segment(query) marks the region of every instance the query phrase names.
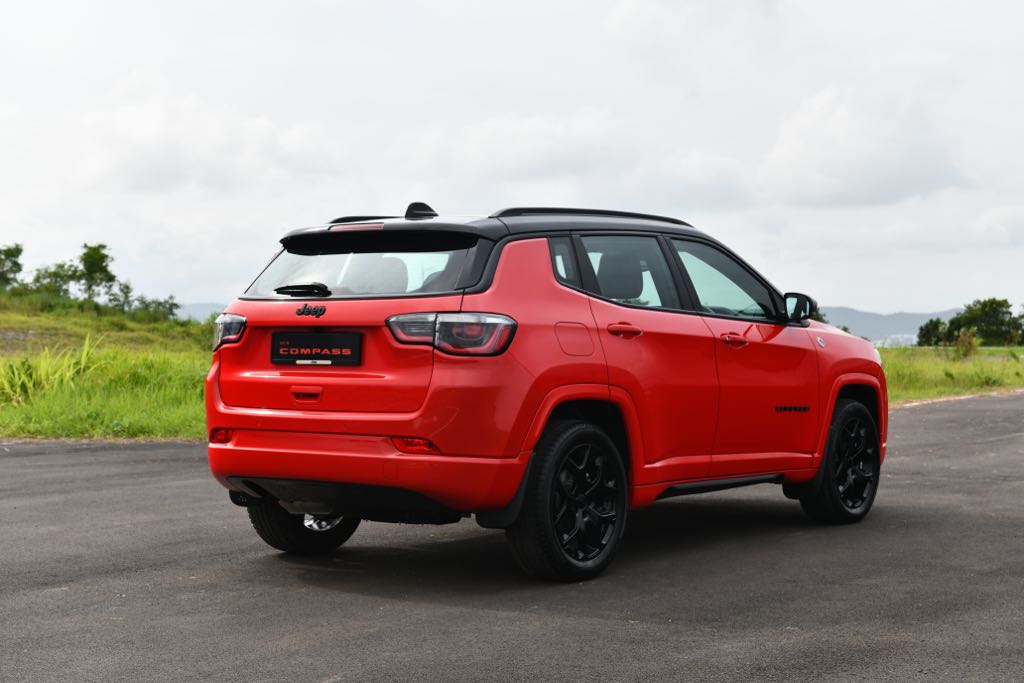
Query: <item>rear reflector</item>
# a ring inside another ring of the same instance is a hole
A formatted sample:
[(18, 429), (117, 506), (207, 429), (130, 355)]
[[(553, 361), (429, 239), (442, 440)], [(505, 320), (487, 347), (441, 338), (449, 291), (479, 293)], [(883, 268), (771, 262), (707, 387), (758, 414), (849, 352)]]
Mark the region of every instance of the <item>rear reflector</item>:
[(391, 437), (392, 442), (397, 449), (403, 453), (416, 454), (441, 454), (437, 448), (430, 440), (417, 437)]
[(210, 443), (223, 444), (229, 443), (233, 436), (233, 430), (224, 428), (216, 428), (211, 430), (209, 438)]

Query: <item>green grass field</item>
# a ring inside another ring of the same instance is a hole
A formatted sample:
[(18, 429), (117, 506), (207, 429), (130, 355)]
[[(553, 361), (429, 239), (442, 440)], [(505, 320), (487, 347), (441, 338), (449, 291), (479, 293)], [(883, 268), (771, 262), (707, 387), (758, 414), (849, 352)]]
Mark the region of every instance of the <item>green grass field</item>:
[(209, 344), (212, 332), (210, 325), (193, 322), (140, 323), (123, 318), (71, 311), (41, 315), (0, 309), (0, 437), (202, 439), (204, 434), (203, 381), (210, 364)]
[[(209, 341), (211, 333), (209, 325), (177, 322), (146, 323), (76, 311), (41, 314), (0, 309), (0, 437), (200, 439), (204, 438), (203, 379), (210, 363)], [(900, 348), (882, 350), (892, 402), (1024, 387), (1024, 348), (983, 348), (967, 359), (957, 359), (950, 349)]]

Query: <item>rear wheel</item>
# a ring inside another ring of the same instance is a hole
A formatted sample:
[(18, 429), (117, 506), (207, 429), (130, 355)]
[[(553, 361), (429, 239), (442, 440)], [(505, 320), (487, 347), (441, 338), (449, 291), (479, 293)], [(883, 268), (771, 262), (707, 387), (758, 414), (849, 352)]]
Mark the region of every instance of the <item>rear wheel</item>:
[(610, 564), (624, 530), (627, 513), (627, 481), (623, 462), (615, 445), (603, 430), (587, 422), (558, 422), (549, 427), (535, 449), (526, 496), (519, 519), (505, 532), (518, 563), (530, 575), (551, 580), (578, 581), (595, 577)]
[(818, 476), (806, 489), (799, 491), (799, 499), (804, 512), (813, 519), (824, 523), (839, 524), (858, 522), (867, 515), (873, 503), (878, 488), (880, 469), (880, 440), (876, 424), (867, 408), (859, 402), (845, 399), (837, 402), (824, 457)]
[(265, 500), (247, 508), (251, 523), (259, 535), (268, 545), (284, 552), (296, 554), (330, 554), (349, 539), (360, 524), (361, 519), (352, 517), (331, 517), (296, 514), (290, 514), (274, 501)]

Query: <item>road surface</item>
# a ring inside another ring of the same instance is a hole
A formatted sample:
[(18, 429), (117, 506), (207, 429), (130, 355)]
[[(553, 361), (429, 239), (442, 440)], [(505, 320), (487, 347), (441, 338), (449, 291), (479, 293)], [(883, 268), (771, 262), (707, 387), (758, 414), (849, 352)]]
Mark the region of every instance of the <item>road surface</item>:
[(244, 513), (208, 475), (201, 444), (20, 443), (0, 445), (0, 681), (133, 680), (652, 680), (1024, 680), (1024, 394), (916, 406), (893, 412), (889, 455), (875, 508), (865, 523), (836, 529), (811, 524), (774, 484), (668, 500), (631, 516), (624, 544), (612, 568), (597, 581), (575, 585), (536, 583), (519, 574), (499, 532), (484, 530), (468, 520), (444, 528), (365, 523), (349, 543), (330, 559), (293, 559), (274, 552), (257, 539)]

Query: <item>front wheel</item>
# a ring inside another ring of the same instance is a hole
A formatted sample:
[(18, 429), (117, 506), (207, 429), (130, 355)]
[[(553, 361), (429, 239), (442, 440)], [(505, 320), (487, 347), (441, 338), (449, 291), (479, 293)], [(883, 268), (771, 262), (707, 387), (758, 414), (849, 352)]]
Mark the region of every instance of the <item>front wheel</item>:
[(350, 538), (362, 521), (357, 517), (330, 517), (296, 514), (290, 514), (274, 501), (265, 500), (248, 508), (250, 520), (258, 535), (271, 547), (288, 553), (309, 555), (328, 554), (333, 552)]
[(506, 532), (514, 555), (522, 568), (531, 576), (560, 581), (579, 581), (595, 577), (610, 564), (624, 531), (627, 513), (627, 479), (622, 459), (615, 445), (603, 430), (586, 421), (558, 422), (548, 428), (536, 448), (530, 469), (526, 495), (519, 518)]
[(802, 508), (809, 517), (822, 523), (841, 524), (857, 522), (864, 518), (871, 508), (878, 488), (880, 472), (880, 440), (876, 424), (867, 408), (859, 402), (844, 399), (837, 403), (821, 468), (814, 482), (799, 497)]

